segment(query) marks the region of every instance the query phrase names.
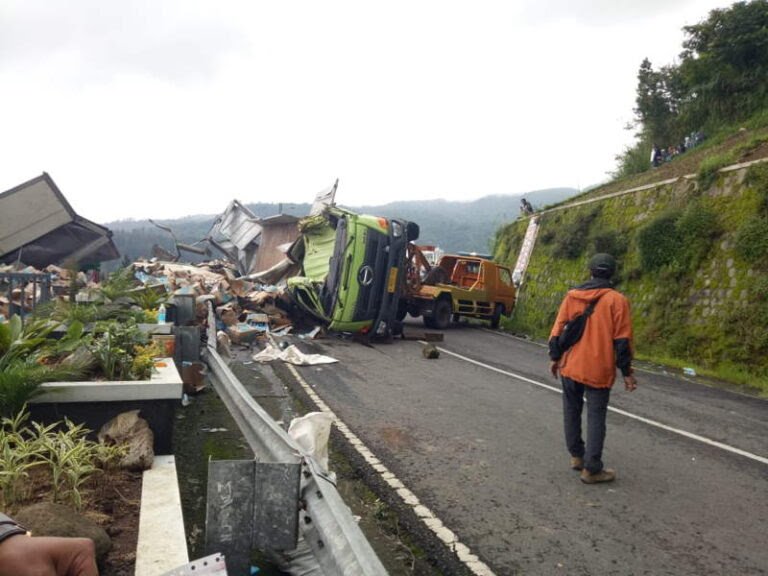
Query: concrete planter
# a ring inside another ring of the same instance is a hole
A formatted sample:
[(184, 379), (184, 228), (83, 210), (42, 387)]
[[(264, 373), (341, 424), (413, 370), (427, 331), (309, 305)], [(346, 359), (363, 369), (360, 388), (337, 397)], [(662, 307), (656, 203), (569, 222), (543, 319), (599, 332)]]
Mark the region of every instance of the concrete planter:
[(75, 422), (84, 424), (88, 428), (96, 432), (108, 421), (122, 412), (138, 409), (141, 415), (149, 424), (154, 433), (154, 449), (156, 454), (170, 454), (172, 450), (173, 413), (182, 396), (183, 382), (171, 358), (158, 359), (159, 365), (153, 373), (151, 379), (144, 381), (50, 382), (42, 385), (43, 393), (32, 401), (29, 407), (33, 420), (44, 422), (59, 421), (66, 417)]
[(73, 382), (51, 382), (42, 384), (43, 394), (35, 398), (32, 402), (36, 404), (98, 402), (114, 402), (146, 400), (179, 400), (182, 395), (182, 380), (175, 366), (172, 358), (161, 358), (150, 379), (141, 381), (95, 381)]

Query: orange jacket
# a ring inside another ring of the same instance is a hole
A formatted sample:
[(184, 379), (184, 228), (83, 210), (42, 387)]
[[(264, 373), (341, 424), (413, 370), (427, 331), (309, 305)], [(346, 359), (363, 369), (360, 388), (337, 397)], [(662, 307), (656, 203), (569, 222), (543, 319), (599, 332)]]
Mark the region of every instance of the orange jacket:
[[(559, 360), (561, 375), (581, 383), (598, 388), (610, 388), (614, 382), (617, 365), (625, 376), (631, 373), (632, 345), (632, 330), (629, 304), (627, 298), (618, 292), (609, 288), (589, 288), (585, 287), (569, 290), (561, 305), (550, 335), (550, 355), (553, 360)], [(600, 295), (600, 299), (595, 306), (592, 314), (587, 320), (584, 332), (580, 340), (558, 358), (558, 353), (553, 351), (553, 341), (561, 334), (566, 323), (585, 310), (589, 303)]]

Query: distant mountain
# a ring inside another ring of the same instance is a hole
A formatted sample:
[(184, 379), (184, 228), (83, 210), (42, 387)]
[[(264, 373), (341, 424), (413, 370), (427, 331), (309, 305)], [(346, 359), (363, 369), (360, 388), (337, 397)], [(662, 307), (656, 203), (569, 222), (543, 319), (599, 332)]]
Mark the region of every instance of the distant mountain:
[(571, 188), (554, 188), (517, 195), (494, 195), (467, 202), (439, 200), (405, 201), (395, 202), (383, 205), (355, 207), (356, 211), (388, 217), (399, 217), (418, 223), (420, 227), (420, 236), (419, 243), (437, 245), (447, 252), (466, 251), (486, 253), (491, 251), (494, 236), (498, 227), (517, 218), (520, 210), (520, 200), (523, 196), (538, 209), (550, 204), (556, 203), (576, 194), (578, 190)]
[[(518, 217), (520, 199), (524, 196), (537, 208), (561, 201), (577, 193), (574, 188), (554, 188), (516, 195), (496, 195), (465, 202), (440, 200), (399, 201), (381, 205), (351, 206), (347, 208), (357, 212), (405, 219), (418, 223), (421, 231), (419, 243), (438, 245), (446, 251), (473, 251), (483, 253), (491, 251), (494, 234), (499, 226)], [(153, 244), (157, 244), (169, 250), (173, 251), (173, 241), (170, 234), (154, 226), (147, 220), (124, 220), (104, 224), (115, 233), (113, 238), (125, 261), (133, 261), (141, 257), (151, 257)], [(207, 233), (217, 215), (195, 215), (176, 219), (155, 220), (161, 224), (172, 228), (178, 241), (191, 244), (203, 238)], [(310, 204), (247, 203), (249, 209), (262, 218), (282, 213), (303, 216), (309, 212)], [(183, 258), (194, 261), (193, 255), (185, 253)]]

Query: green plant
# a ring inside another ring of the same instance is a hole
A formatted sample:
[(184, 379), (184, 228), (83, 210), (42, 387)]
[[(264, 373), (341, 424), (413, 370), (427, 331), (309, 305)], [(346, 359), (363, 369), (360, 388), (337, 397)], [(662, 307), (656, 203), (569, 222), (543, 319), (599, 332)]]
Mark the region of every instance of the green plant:
[(139, 345), (134, 348), (134, 356), (131, 368), (131, 372), (134, 377), (139, 380), (145, 380), (150, 378), (154, 365), (154, 360), (162, 354), (162, 350), (158, 342), (152, 342), (146, 345)]
[(91, 350), (95, 357), (105, 377), (110, 380), (129, 380), (140, 379), (133, 370), (134, 358), (140, 346), (145, 346), (148, 342), (148, 337), (142, 333), (134, 321), (119, 323), (115, 321), (98, 323), (96, 328), (99, 333), (91, 346)]
[(677, 235), (681, 242), (676, 258), (681, 268), (692, 271), (696, 270), (709, 251), (713, 242), (721, 233), (721, 227), (718, 221), (717, 215), (711, 208), (705, 207), (700, 201), (689, 204), (675, 223)]
[(44, 320), (36, 319), (23, 325), (21, 319), (18, 315), (14, 315), (5, 323), (0, 324), (0, 372), (4, 370), (7, 365), (16, 360), (26, 358), (45, 341), (47, 336), (52, 330), (54, 326)]
[(164, 290), (161, 292), (151, 288), (145, 288), (147, 289), (137, 290), (132, 292), (131, 297), (136, 304), (146, 311), (156, 310), (162, 304), (167, 303), (168, 299), (168, 295)]
[(134, 286), (132, 270), (128, 268), (122, 268), (112, 273), (105, 282), (102, 283), (100, 290), (101, 295), (109, 301), (113, 301), (127, 296)]
[(758, 196), (758, 213), (768, 217), (768, 164), (764, 163), (760, 163), (751, 167), (746, 174), (744, 184), (755, 191)]
[(706, 190), (710, 188), (716, 180), (718, 172), (720, 169), (735, 162), (736, 156), (732, 150), (728, 152), (707, 157), (700, 163), (697, 175), (697, 182), (699, 190)]
[(593, 250), (596, 253), (607, 253), (613, 255), (616, 259), (621, 259), (627, 251), (628, 245), (628, 235), (622, 232), (611, 230), (606, 230), (594, 234), (591, 239)]
[(755, 215), (750, 218), (743, 224), (739, 227), (735, 242), (736, 253), (747, 262), (754, 263), (758, 263), (768, 259), (768, 219)]
[(617, 169), (610, 174), (614, 179), (618, 179), (642, 173), (650, 169), (650, 155), (651, 145), (645, 140), (640, 140), (633, 145), (625, 147), (622, 153), (614, 157), (617, 163)]
[(587, 209), (578, 209), (574, 210), (574, 218), (568, 223), (557, 229), (555, 242), (553, 248), (554, 253), (559, 257), (570, 260), (574, 260), (581, 256), (587, 246), (590, 231), (592, 224), (600, 214), (602, 208), (598, 205)]
[(652, 220), (638, 231), (637, 237), (641, 266), (644, 271), (651, 272), (674, 262), (680, 242), (679, 234), (675, 224), (680, 215), (680, 211), (672, 210), (661, 214)]
[(26, 493), (26, 481), (29, 477), (28, 470), (41, 463), (37, 457), (39, 453), (38, 447), (33, 443), (26, 442), (24, 438), (25, 424), (28, 419), (28, 415), (25, 410), (21, 410), (12, 418), (4, 417), (0, 422), (0, 502), (5, 506), (12, 505), (25, 497)]
[(31, 321), (22, 326), (19, 316), (12, 316), (7, 323), (0, 324), (0, 416), (9, 416), (18, 412), (30, 399), (39, 394), (40, 384), (49, 381), (77, 379), (84, 374), (84, 367), (80, 365), (43, 364), (45, 346), (52, 341), (46, 338), (53, 326), (42, 320)]
[(82, 377), (83, 369), (79, 366), (49, 366), (38, 364), (32, 360), (16, 359), (5, 364), (5, 368), (0, 372), (0, 416), (8, 416), (16, 413), (30, 400), (41, 393), (40, 386), (43, 382), (76, 380)]
[(53, 502), (58, 501), (60, 497), (66, 494), (75, 508), (80, 509), (82, 505), (81, 487), (92, 476), (121, 458), (125, 452), (125, 447), (108, 446), (86, 439), (91, 430), (86, 429), (83, 424), (76, 424), (65, 418), (64, 423), (58, 422), (45, 426), (33, 421), (33, 430), (28, 433), (28, 444), (36, 446), (35, 457), (46, 464), (51, 474), (53, 495)]

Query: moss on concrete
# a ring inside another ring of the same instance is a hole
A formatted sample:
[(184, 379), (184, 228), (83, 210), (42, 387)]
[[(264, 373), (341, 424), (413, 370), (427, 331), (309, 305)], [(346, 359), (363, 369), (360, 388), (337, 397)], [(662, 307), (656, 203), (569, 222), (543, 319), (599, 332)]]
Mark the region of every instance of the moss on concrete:
[[(755, 218), (765, 219), (768, 228), (768, 165), (762, 164), (717, 175), (708, 189), (701, 190), (693, 180), (682, 178), (671, 184), (541, 215), (539, 236), (509, 329), (546, 339), (565, 291), (589, 277), (585, 266), (592, 252), (610, 251), (620, 258), (617, 288), (628, 296), (632, 305), (637, 353), (649, 359), (664, 359), (743, 383), (747, 381), (768, 390), (768, 265), (758, 245), (750, 254), (758, 256), (747, 259), (737, 244)], [(495, 255), (500, 261), (513, 266), (525, 231), (526, 223), (516, 222), (503, 227), (497, 234)], [(642, 246), (652, 246), (655, 237), (661, 245), (666, 237), (674, 237), (673, 254), (652, 266), (643, 258)], [(660, 225), (666, 215), (673, 215), (664, 227)]]

